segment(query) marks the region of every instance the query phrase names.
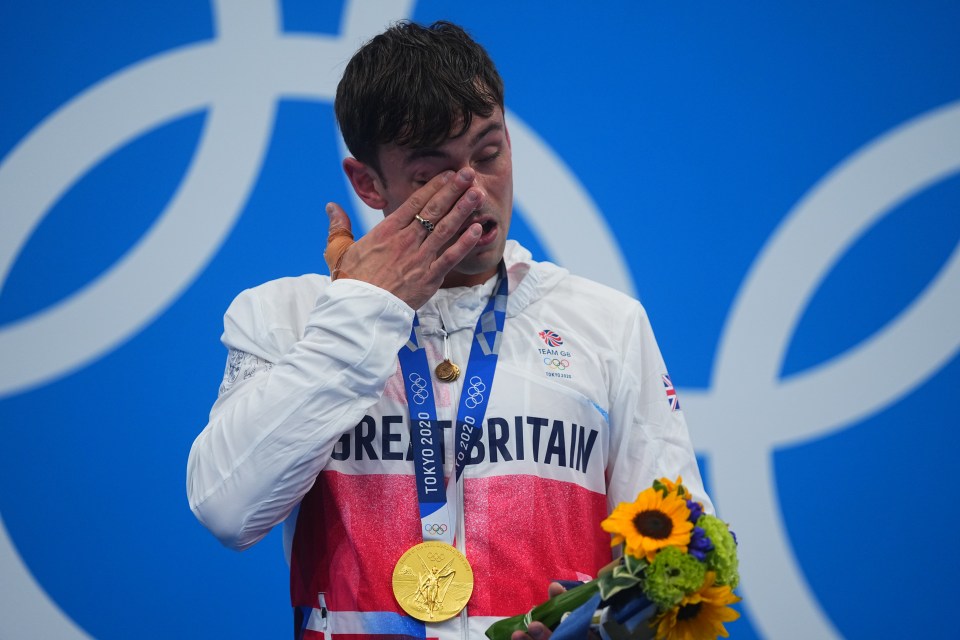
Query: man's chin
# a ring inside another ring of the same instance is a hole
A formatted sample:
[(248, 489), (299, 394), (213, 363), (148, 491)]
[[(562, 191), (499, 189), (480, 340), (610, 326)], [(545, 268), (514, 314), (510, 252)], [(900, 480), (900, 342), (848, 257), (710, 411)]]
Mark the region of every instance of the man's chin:
[(503, 253), (502, 250), (498, 252), (489, 252), (485, 251), (478, 254), (471, 253), (450, 272), (444, 280), (443, 287), (466, 286), (473, 286), (482, 284), (495, 275)]

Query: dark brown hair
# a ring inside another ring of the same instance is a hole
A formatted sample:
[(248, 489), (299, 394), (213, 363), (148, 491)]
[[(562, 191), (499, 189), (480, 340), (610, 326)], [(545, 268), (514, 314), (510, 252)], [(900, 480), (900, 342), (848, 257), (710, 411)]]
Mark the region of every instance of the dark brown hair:
[(340, 130), (351, 155), (380, 172), (378, 153), (380, 146), (389, 143), (417, 148), (438, 146), (448, 138), (460, 136), (470, 127), (473, 116), (488, 117), (496, 106), (503, 107), (503, 82), (487, 52), (459, 26), (441, 20), (427, 26), (405, 21), (396, 24), (364, 45), (350, 60), (338, 85), (334, 106)]

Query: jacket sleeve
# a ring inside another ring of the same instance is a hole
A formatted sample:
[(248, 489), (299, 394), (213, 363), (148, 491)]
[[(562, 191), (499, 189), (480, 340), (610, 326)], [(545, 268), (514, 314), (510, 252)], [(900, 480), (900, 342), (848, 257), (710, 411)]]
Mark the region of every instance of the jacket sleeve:
[(355, 280), (339, 280), (325, 287), (299, 328), (278, 320), (295, 314), (283, 310), (284, 296), (267, 300), (259, 288), (241, 293), (225, 314), (223, 342), (230, 352), (220, 396), (212, 408), (208, 423), (192, 445), (187, 466), (187, 490), (190, 507), (201, 522), (226, 546), (243, 550), (263, 538), (273, 526), (284, 520), (310, 489), (342, 433), (355, 426), (369, 407), (378, 401), (388, 378), (396, 371), (396, 354), (408, 338), (414, 312), (406, 304), (383, 290)]
[(654, 479), (665, 477), (674, 480), (681, 475), (685, 485), (710, 514), (715, 511), (712, 502), (706, 494), (682, 409), (682, 405), (672, 405), (667, 394), (668, 373), (645, 310), (636, 302), (636, 313), (627, 329), (622, 347), (623, 359), (610, 414), (612, 434), (608, 473), (608, 501), (611, 509), (621, 502), (633, 502), (640, 491), (649, 487)]

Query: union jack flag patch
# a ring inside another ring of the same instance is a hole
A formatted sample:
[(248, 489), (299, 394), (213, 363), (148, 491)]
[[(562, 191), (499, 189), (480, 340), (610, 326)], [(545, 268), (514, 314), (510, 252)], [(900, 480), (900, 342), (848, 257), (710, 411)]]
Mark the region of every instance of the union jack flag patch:
[(662, 374), (662, 378), (668, 402), (671, 408), (671, 411), (676, 411), (680, 410), (679, 399), (676, 391), (668, 374)]
[(563, 339), (559, 334), (549, 329), (545, 329), (539, 333), (539, 337), (550, 347), (556, 348), (563, 344)]

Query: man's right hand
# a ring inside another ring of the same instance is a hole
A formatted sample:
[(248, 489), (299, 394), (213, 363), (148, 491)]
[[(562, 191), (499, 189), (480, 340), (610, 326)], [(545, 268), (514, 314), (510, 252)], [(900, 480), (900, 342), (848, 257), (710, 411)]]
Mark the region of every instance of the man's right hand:
[[(511, 636), (511, 640), (549, 640), (552, 634), (551, 630), (541, 622), (537, 621), (532, 621), (526, 632), (522, 631), (514, 631)], [(548, 587), (548, 598), (553, 598), (567, 590), (558, 582), (551, 582)]]
[[(330, 223), (327, 249), (324, 254), (332, 276), (362, 280), (391, 292), (414, 309), (418, 309), (439, 289), (445, 277), (475, 246), (482, 232), (481, 224), (467, 222), (471, 214), (482, 206), (485, 195), (481, 188), (473, 186), (475, 171), (469, 167), (456, 172), (447, 171), (434, 177), (360, 239), (351, 243), (352, 229), (349, 217), (337, 203), (329, 203), (326, 208)], [(434, 226), (431, 233), (418, 216)]]

